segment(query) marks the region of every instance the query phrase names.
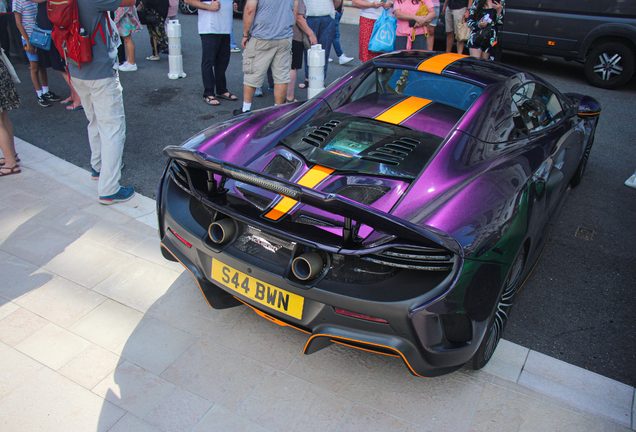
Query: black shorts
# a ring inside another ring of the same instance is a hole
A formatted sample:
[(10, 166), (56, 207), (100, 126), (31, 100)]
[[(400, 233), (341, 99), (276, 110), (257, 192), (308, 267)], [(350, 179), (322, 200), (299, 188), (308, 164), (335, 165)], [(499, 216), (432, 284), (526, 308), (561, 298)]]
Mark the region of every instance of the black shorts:
[(55, 46), (51, 43), (51, 49), (49, 50), (37, 49), (38, 59), (38, 64), (43, 67), (46, 68), (52, 67), (55, 70), (64, 72), (67, 71), (65, 61), (61, 57)]
[(291, 69), (298, 70), (302, 68), (303, 64), (303, 60), (304, 46), (302, 41), (292, 40), (292, 54)]

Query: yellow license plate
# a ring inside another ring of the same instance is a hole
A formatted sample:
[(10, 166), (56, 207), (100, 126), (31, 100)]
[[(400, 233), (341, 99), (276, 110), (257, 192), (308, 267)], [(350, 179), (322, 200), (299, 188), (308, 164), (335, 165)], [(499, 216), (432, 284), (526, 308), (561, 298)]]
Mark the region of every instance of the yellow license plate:
[(251, 276), (245, 274), (213, 258), (212, 267), (212, 278), (216, 281), (247, 298), (251, 299), (258, 303), (300, 320), (302, 317), (304, 301), (303, 297), (270, 285)]

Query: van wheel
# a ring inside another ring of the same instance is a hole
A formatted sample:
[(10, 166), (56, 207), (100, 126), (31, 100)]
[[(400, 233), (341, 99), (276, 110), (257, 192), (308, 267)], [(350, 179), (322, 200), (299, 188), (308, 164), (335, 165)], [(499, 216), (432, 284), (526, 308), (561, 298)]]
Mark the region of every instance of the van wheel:
[(615, 89), (627, 83), (633, 75), (635, 64), (634, 53), (625, 45), (619, 42), (605, 42), (593, 47), (588, 54), (585, 63), (585, 73), (588, 80), (593, 86), (609, 89)]

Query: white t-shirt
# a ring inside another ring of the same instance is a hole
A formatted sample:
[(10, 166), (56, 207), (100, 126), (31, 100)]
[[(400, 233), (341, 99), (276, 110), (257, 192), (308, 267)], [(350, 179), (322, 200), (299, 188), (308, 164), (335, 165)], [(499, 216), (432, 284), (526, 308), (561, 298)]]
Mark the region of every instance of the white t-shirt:
[(335, 18), (335, 10), (333, 0), (313, 0), (305, 2), (307, 15), (305, 16), (309, 17), (330, 16), (332, 19)]
[[(219, 10), (215, 11), (210, 11), (198, 9), (198, 34), (230, 34), (233, 29), (233, 0), (219, 0), (221, 4)], [(211, 1), (204, 1), (203, 3), (209, 4)]]
[[(370, 8), (361, 9), (360, 14), (361, 17), (366, 17), (364, 18), (375, 20), (379, 18), (381, 16), (384, 9), (383, 7), (374, 8), (372, 7), (368, 7)], [(389, 15), (393, 17), (393, 5), (392, 7), (388, 9)], [(368, 0), (368, 3), (372, 4), (372, 2)]]

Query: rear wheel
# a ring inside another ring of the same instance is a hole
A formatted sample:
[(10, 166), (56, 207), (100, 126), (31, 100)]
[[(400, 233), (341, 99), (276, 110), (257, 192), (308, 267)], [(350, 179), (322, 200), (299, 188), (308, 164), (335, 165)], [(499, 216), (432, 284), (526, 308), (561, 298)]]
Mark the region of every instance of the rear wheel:
[(588, 145), (587, 145), (582, 158), (578, 167), (569, 184), (573, 187), (575, 187), (579, 185), (584, 175), (589, 157), (593, 143), (594, 139), (594, 134), (590, 138)]
[(515, 295), (522, 283), (522, 277), (525, 260), (525, 250), (523, 246), (514, 259), (507, 276), (494, 314), (491, 318), (487, 332), (477, 351), (468, 364), (474, 369), (478, 370), (484, 367), (491, 358), (502, 336), (513, 302)]
[(634, 73), (635, 63), (634, 54), (630, 48), (621, 42), (614, 41), (612, 42), (605, 42), (595, 46), (588, 53), (585, 63), (585, 73), (588, 80), (593, 86), (609, 89), (614, 89), (625, 84), (630, 80)]

